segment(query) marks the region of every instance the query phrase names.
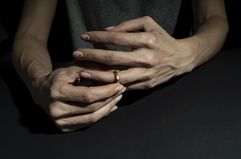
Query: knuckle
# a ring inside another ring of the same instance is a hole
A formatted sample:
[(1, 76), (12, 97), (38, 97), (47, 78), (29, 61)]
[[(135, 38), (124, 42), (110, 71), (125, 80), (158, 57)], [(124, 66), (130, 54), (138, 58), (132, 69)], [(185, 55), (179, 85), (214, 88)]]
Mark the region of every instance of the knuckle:
[(52, 99), (56, 99), (60, 97), (61, 94), (59, 90), (58, 90), (56, 85), (52, 85), (50, 88), (50, 96)]
[(64, 77), (66, 76), (66, 70), (65, 70), (62, 68), (60, 68), (56, 74), (55, 79), (54, 77), (54, 81), (58, 81)]
[(146, 88), (149, 89), (153, 88), (153, 84), (150, 83), (146, 85)]
[(56, 120), (55, 123), (58, 127), (64, 127), (69, 124), (68, 123), (67, 121), (63, 119), (58, 119), (60, 120)]
[(152, 80), (156, 74), (156, 72), (151, 70), (152, 71), (147, 71), (145, 77), (144, 81), (145, 80)]
[(54, 108), (50, 110), (50, 115), (54, 118), (55, 118), (59, 117), (61, 113), (60, 112), (58, 109)]
[(148, 22), (153, 21), (152, 17), (148, 16), (144, 16), (144, 18), (143, 16), (144, 20)]
[(89, 110), (87, 111), (93, 112), (97, 111), (99, 108), (97, 105), (92, 105), (87, 108)]
[(82, 102), (86, 103), (90, 103), (90, 99), (91, 100), (89, 95), (88, 94), (84, 94), (82, 97)]
[(92, 115), (89, 115), (88, 120), (88, 124), (92, 124), (98, 121), (98, 119), (94, 114), (90, 114)]
[(93, 95), (92, 91), (90, 91), (86, 92), (86, 93), (82, 95), (82, 101), (85, 103), (92, 103), (93, 101)]
[(53, 99), (58, 99), (62, 97), (64, 93), (67, 88), (67, 86), (59, 83), (57, 83), (53, 84), (50, 88), (50, 97)]
[(51, 117), (56, 118), (64, 114), (64, 112), (60, 109), (59, 108), (56, 104), (52, 104), (51, 106), (50, 104), (49, 112), (50, 116), (53, 116)]
[(148, 54), (146, 57), (146, 59), (147, 63), (151, 65), (152, 66), (153, 65), (153, 61), (155, 61), (155, 56), (152, 55), (154, 54)]
[(150, 89), (154, 87), (155, 85), (155, 80), (151, 80), (149, 83), (148, 81), (144, 87), (147, 89)]
[(118, 35), (112, 35), (110, 39), (110, 42), (115, 44), (119, 42), (122, 38), (122, 36), (120, 35), (116, 36)]
[(152, 47), (153, 45), (154, 47), (157, 42), (157, 38), (153, 33), (149, 32), (148, 33), (147, 31), (145, 40), (147, 45), (147, 46)]
[(145, 16), (143, 17), (145, 22), (145, 23), (149, 24), (153, 24), (156, 23), (154, 19), (150, 16)]
[(156, 65), (157, 61), (156, 56), (150, 53), (151, 54), (147, 54), (143, 55), (146, 57), (142, 58), (142, 61), (141, 62), (148, 67), (154, 67)]

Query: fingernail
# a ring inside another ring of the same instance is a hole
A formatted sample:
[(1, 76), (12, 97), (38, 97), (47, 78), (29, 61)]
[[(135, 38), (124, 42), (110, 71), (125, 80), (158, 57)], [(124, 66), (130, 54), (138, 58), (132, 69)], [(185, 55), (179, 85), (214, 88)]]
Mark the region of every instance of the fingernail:
[(109, 26), (111, 27), (106, 27), (105, 30), (111, 30), (115, 28), (115, 26)]
[(82, 34), (81, 37), (81, 39), (85, 40), (89, 40), (90, 39), (89, 35), (85, 34)]
[(83, 52), (79, 51), (74, 51), (73, 56), (78, 57), (82, 57), (83, 56)]
[(81, 72), (80, 76), (86, 79), (91, 79), (91, 74), (86, 72)]
[(123, 88), (123, 86), (121, 85), (118, 86), (114, 89), (118, 92), (122, 90)]
[(120, 95), (114, 99), (117, 101), (121, 100), (122, 96), (123, 95)]
[(126, 91), (126, 87), (124, 87), (121, 91), (121, 93), (124, 93)]
[(115, 106), (111, 109), (111, 113), (112, 112), (118, 109), (118, 108), (119, 107)]

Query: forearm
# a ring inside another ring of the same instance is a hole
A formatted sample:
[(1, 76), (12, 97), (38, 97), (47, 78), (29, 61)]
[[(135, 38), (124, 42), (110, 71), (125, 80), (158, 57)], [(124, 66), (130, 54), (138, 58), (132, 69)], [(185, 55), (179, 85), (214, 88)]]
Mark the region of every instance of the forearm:
[(26, 83), (35, 79), (40, 78), (48, 74), (52, 71), (52, 65), (49, 54), (47, 48), (48, 37), (55, 11), (55, 9), (57, 4), (57, 0), (25, 0), (22, 16), (15, 38), (12, 53), (12, 57), (13, 63), (17, 71), (25, 82)]
[(40, 78), (48, 74), (52, 71), (52, 65), (51, 61), (46, 45), (42, 44), (41, 41), (40, 41), (33, 36), (29, 35), (24, 35), (20, 37), (16, 36), (12, 52), (12, 59), (14, 66), (16, 70), (23, 80), (27, 82), (30, 81)]
[(228, 25), (227, 20), (226, 20), (221, 17), (215, 16), (207, 19), (204, 23), (199, 26), (195, 34), (192, 36), (188, 38), (184, 39), (181, 40), (185, 47), (186, 46), (187, 46), (187, 50), (191, 51), (194, 56), (193, 63), (192, 62), (193, 67), (196, 67), (202, 64), (207, 61), (217, 53), (220, 51), (225, 41), (228, 31)]
[(225, 41), (228, 31), (228, 22), (225, 9), (224, 1), (222, 0), (211, 0), (213, 1), (205, 0), (192, 0), (193, 4), (194, 22), (194, 27), (193, 34), (191, 37), (181, 40), (180, 40), (184, 45), (182, 46), (185, 46), (187, 51), (191, 52), (194, 56), (192, 64), (194, 68), (210, 59), (212, 57), (221, 50), (222, 47)]

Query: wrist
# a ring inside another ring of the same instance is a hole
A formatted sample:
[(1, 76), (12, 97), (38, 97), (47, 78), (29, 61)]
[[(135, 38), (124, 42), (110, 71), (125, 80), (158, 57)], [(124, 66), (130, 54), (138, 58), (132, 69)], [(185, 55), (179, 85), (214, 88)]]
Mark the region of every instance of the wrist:
[(32, 63), (30, 63), (30, 64), (18, 71), (17, 71), (22, 79), (29, 89), (41, 87), (42, 83), (43, 80), (50, 75), (52, 71), (51, 70), (47, 70), (43, 69), (39, 64), (38, 66), (35, 62), (36, 65), (35, 65)]
[(14, 43), (12, 51), (12, 61), (14, 65), (16, 70), (24, 81), (32, 81), (36, 79), (38, 79), (51, 73), (52, 71), (52, 63), (46, 46), (40, 41), (33, 37), (28, 35), (26, 35), (22, 36), (16, 37)]
[(183, 60), (182, 61), (180, 67), (179, 67), (183, 73), (191, 72), (198, 64), (199, 40), (197, 37), (193, 36), (194, 37), (190, 37), (182, 39), (178, 39), (177, 41), (178, 50), (179, 54)]

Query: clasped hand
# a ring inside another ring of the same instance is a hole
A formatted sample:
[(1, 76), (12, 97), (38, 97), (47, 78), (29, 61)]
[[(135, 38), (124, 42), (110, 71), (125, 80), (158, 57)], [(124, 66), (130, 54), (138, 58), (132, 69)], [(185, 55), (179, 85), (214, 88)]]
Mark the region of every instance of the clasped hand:
[[(193, 44), (188, 43), (184, 40), (179, 40), (172, 37), (150, 17), (143, 17), (136, 19), (130, 20), (123, 22), (117, 26), (109, 27), (104, 31), (93, 31), (85, 33), (82, 38), (89, 42), (109, 44), (130, 47), (131, 51), (127, 53), (123, 51), (104, 50), (100, 49), (81, 48), (74, 52), (74, 57), (81, 63), (66, 67), (56, 69), (48, 75), (41, 78), (34, 82), (32, 87), (30, 87), (33, 98), (37, 104), (41, 106), (54, 121), (59, 128), (65, 132), (73, 131), (87, 126), (96, 122), (109, 114), (118, 107), (115, 106), (121, 98), (126, 86), (129, 89), (144, 89), (151, 88), (164, 82), (175, 76), (191, 71), (194, 67), (195, 53), (190, 49)], [(89, 87), (81, 86), (74, 86), (73, 83), (77, 76), (103, 82), (105, 85), (99, 86), (93, 86)], [(116, 68), (122, 68), (118, 73), (120, 78), (118, 83), (114, 83), (115, 79), (113, 72)]]
[[(42, 109), (46, 112), (55, 123), (61, 131), (65, 132), (69, 132), (77, 130), (93, 124), (108, 115), (113, 111), (117, 109), (116, 103), (122, 98), (122, 94), (125, 90), (125, 87), (118, 83), (115, 83), (98, 86), (92, 86), (90, 87), (78, 85), (74, 85), (76, 78), (80, 77), (80, 71), (89, 70), (85, 67), (77, 66), (69, 66), (67, 67), (59, 68), (55, 70), (49, 74), (32, 82), (32, 86), (30, 88), (31, 94), (36, 104), (40, 105)], [(80, 80), (84, 77), (82, 76)], [(91, 80), (96, 80), (92, 78)]]

